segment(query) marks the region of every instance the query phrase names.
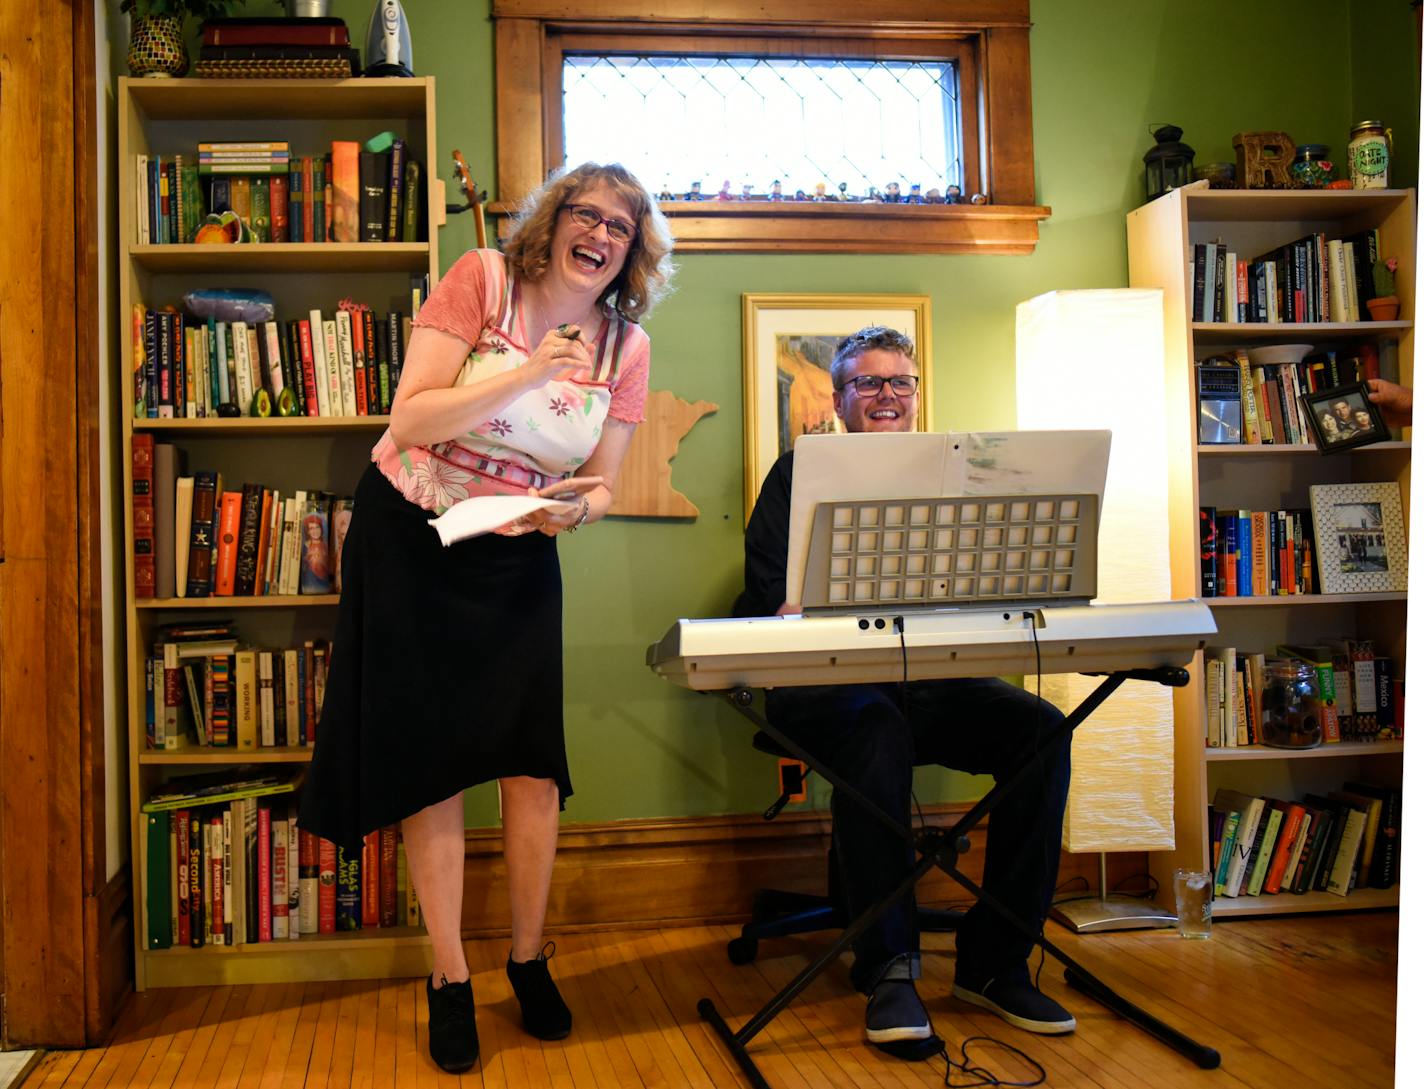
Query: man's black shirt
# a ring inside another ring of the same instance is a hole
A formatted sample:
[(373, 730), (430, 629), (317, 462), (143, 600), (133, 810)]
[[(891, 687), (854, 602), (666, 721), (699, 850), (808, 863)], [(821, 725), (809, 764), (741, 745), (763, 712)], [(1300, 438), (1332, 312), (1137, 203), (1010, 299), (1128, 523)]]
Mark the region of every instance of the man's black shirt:
[(733, 616), (740, 617), (773, 616), (786, 600), (786, 575), (794, 452), (788, 451), (777, 460), (766, 477), (745, 533), (745, 587), (733, 606)]

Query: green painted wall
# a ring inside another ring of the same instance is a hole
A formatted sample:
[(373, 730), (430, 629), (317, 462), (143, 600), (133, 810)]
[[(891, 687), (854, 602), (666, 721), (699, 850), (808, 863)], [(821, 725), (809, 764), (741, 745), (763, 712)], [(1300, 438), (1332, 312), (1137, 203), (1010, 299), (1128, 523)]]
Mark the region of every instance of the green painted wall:
[[(1367, 119), (1381, 120), (1393, 131), (1394, 149), (1391, 170), (1391, 186), (1410, 187), (1417, 185), (1419, 162), (1420, 60), (1418, 24), (1414, 13), (1403, 0), (1353, 0), (1350, 6), (1351, 55), (1350, 62), (1352, 110), (1350, 124)], [(1342, 165), (1347, 161), (1343, 150), (1348, 140), (1348, 129), (1333, 151)]]
[[(1242, 129), (1284, 129), (1300, 142), (1324, 142), (1341, 152), (1355, 114), (1375, 107), (1391, 117), (1400, 150), (1417, 148), (1417, 118), (1404, 108), (1419, 86), (1403, 74), (1401, 42), (1413, 41), (1413, 17), (1402, 0), (1355, 0), (1356, 13), (1332, 0), (1211, 0), (1189, 5), (1160, 0), (1036, 0), (1032, 41), (1034, 124), (1039, 201), (1054, 210), (1031, 257), (689, 256), (681, 259), (676, 293), (650, 318), (655, 386), (722, 406), (692, 430), (674, 463), (674, 483), (702, 509), (696, 522), (613, 520), (561, 542), (566, 582), (567, 733), (575, 787), (565, 818), (578, 821), (756, 811), (770, 800), (773, 775), (767, 759), (750, 751), (748, 726), (713, 698), (691, 695), (653, 677), (643, 664), (645, 648), (677, 617), (724, 615), (741, 582), (741, 292), (836, 291), (924, 292), (933, 299), (936, 419), (954, 429), (1011, 427), (1014, 422), (1014, 305), (1051, 289), (1122, 286), (1126, 283), (1125, 214), (1142, 201), (1142, 157), (1152, 123), (1178, 123), (1201, 162), (1233, 159), (1230, 137)], [(461, 147), (480, 182), (493, 188), (492, 33), (485, 4), (453, 0), (403, 0), (412, 28), (417, 71), (438, 76), (438, 137), (442, 155)], [(919, 780), (922, 801), (966, 797), (977, 789), (970, 778), (936, 771)], [(473, 243), (473, 226), (467, 216), (455, 218), (440, 237), (446, 266)], [(346, 19), (361, 44), (371, 6), (363, 0), (336, 0), (332, 12)], [(473, 825), (496, 821), (494, 790), (471, 791), (466, 811)], [(1377, 55), (1392, 57), (1392, 68), (1350, 75), (1351, 67)], [(1366, 8), (1385, 21), (1355, 50)], [(260, 14), (273, 5), (252, 3), (243, 13)]]

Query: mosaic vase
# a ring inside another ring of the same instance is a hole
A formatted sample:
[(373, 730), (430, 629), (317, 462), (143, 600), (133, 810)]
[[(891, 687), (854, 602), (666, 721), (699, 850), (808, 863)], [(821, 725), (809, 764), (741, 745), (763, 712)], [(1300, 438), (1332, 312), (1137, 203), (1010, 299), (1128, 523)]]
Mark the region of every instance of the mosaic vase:
[(152, 15), (132, 17), (130, 41), (127, 62), (131, 75), (147, 77), (180, 77), (188, 70), (189, 60), (183, 35), (181, 17)]

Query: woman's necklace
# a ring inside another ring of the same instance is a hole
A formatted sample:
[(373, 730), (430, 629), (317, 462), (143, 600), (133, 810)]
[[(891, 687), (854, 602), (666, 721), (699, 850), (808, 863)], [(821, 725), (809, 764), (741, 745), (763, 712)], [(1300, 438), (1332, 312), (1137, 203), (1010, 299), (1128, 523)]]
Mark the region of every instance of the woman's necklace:
[[(544, 308), (544, 301), (533, 288), (526, 288), (525, 295), (527, 301), (526, 324), (526, 333), (530, 342), (529, 346), (531, 350), (546, 336), (548, 332), (556, 327), (546, 316)], [(581, 323), (566, 323), (570, 324), (579, 324), (582, 339), (589, 341), (596, 333), (596, 329)], [(533, 320), (533, 325), (528, 321), (531, 316)]]

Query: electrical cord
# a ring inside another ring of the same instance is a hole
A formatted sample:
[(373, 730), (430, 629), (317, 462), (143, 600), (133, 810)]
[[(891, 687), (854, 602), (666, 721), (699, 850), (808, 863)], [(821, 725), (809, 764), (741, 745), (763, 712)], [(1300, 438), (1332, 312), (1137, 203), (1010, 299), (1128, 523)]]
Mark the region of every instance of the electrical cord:
[[(1035, 720), (1033, 734), (1033, 758), (1038, 775), (1039, 797), (1046, 796), (1046, 775), (1043, 763), (1040, 759), (1040, 747), (1043, 724), (1041, 649), (1037, 635), (1036, 617), (1034, 610), (1024, 610), (1021, 615), (1029, 621), (1035, 656)], [(1046, 918), (1040, 911), (1038, 938), (1039, 961), (1034, 973), (1033, 988), (1041, 990), (1040, 983), (1041, 975), (1047, 954), (1042, 943)], [(1056, 851), (1058, 846), (1045, 844), (1042, 873), (1044, 878), (1055, 869), (1049, 851)]]
[[(1044, 1067), (1022, 1050), (1012, 1045), (988, 1036), (970, 1036), (961, 1042), (959, 1061), (950, 1056), (947, 1046), (939, 1052), (947, 1063), (944, 1084), (952, 1089), (974, 1089), (981, 1086), (1015, 1087), (1022, 1089), (1043, 1084), (1046, 1079), (1046, 1072)], [(1037, 1077), (1030, 1081), (1002, 1079), (969, 1057), (969, 1045), (981, 1043), (1001, 1048), (1014, 1054), (1037, 1071)], [(972, 1080), (951, 1081), (957, 1071)]]

